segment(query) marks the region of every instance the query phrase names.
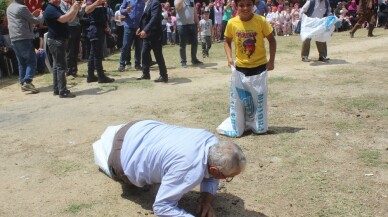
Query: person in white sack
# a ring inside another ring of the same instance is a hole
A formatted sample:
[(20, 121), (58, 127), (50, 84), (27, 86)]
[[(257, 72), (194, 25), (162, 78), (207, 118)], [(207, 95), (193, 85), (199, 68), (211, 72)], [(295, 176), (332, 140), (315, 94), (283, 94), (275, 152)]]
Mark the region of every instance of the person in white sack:
[[(268, 130), (267, 115), (267, 105), (266, 101), (268, 93), (267, 87), (267, 71), (274, 70), (274, 65), (276, 49), (276, 40), (274, 36), (272, 26), (266, 21), (265, 17), (253, 13), (254, 0), (236, 0), (236, 4), (238, 9), (238, 15), (228, 21), (224, 35), (225, 35), (224, 47), (226, 54), (229, 67), (238, 72), (235, 76), (232, 72), (230, 115), (230, 122), (233, 129), (233, 133), (228, 133), (220, 129), (222, 124), (217, 128), (217, 132), (229, 136), (236, 137), (241, 136), (243, 132), (250, 129), (255, 133), (264, 133)], [(268, 39), (269, 45), (269, 60), (267, 60), (264, 38)], [(238, 104), (233, 103), (233, 97), (238, 98), (241, 109), (234, 107)], [(232, 56), (232, 41), (234, 42), (235, 48), (235, 63)], [(243, 86), (242, 88), (238, 86), (236, 80)]]

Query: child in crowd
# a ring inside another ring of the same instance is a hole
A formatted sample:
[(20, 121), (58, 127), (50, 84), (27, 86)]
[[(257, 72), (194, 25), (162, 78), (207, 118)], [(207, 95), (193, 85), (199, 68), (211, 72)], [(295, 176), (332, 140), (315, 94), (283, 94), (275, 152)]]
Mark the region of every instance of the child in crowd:
[(286, 8), (283, 12), (284, 23), (283, 24), (283, 35), (285, 36), (289, 36), (291, 34), (291, 30), (292, 20), (290, 9), (291, 8), (287, 7)]
[(297, 3), (296, 2), (293, 6), (293, 8), (291, 12), (292, 21), (293, 29), (296, 29), (298, 24), (300, 20), (300, 13), (299, 4)]
[(201, 36), (202, 48), (202, 52), (203, 58), (208, 57), (209, 57), (209, 51), (211, 47), (212, 41), (212, 22), (209, 18), (209, 12), (210, 12), (208, 8), (205, 8), (204, 12), (203, 10), (202, 18), (199, 23), (199, 31)]
[(214, 39), (215, 41), (220, 42), (221, 38), (222, 25), (223, 17), (224, 10), (222, 2), (219, 0), (218, 0), (215, 2), (214, 9), (214, 17), (215, 21), (214, 28)]
[(275, 33), (278, 34), (281, 32), (281, 29), (279, 21), (279, 14), (276, 6), (272, 6), (270, 12), (267, 13), (266, 19), (269, 24), (275, 29)]
[(174, 45), (175, 43), (175, 33), (174, 24), (172, 22), (171, 16), (168, 16), (166, 25), (167, 33), (167, 40), (170, 45)]

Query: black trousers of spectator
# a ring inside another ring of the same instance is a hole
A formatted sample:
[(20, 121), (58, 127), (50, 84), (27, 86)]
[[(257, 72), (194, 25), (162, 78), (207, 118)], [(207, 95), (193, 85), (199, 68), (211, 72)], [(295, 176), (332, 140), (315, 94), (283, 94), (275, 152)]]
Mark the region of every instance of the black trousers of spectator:
[(68, 27), (69, 31), (69, 35), (68, 44), (66, 50), (66, 58), (67, 70), (66, 74), (69, 75), (76, 75), (78, 70), (77, 66), (78, 58), (79, 48), (81, 37), (81, 26), (79, 25), (77, 26), (70, 26)]
[(162, 36), (161, 34), (151, 33), (152, 35), (148, 36), (147, 38), (143, 39), (143, 45), (141, 55), (142, 67), (142, 71), (144, 76), (150, 76), (151, 54), (151, 49), (153, 50), (156, 61), (159, 67), (160, 76), (164, 78), (168, 78), (166, 65), (165, 62), (162, 51)]

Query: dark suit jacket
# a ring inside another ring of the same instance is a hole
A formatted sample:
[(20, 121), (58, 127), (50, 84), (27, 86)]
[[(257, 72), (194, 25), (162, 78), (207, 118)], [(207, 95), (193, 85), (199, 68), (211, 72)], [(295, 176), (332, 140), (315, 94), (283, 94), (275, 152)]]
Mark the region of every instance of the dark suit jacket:
[(159, 0), (150, 0), (147, 4), (140, 23), (140, 28), (147, 33), (148, 37), (158, 36), (159, 38), (162, 34), (162, 28), (161, 24), (162, 20), (162, 8)]

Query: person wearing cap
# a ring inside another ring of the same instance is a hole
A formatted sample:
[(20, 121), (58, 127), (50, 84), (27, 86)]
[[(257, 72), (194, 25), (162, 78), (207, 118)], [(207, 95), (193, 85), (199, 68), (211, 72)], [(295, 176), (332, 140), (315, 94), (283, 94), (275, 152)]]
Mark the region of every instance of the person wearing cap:
[(376, 14), (374, 10), (375, 8), (375, 1), (373, 0), (360, 0), (359, 2), (357, 14), (358, 18), (357, 22), (349, 32), (350, 38), (354, 38), (354, 34), (365, 22), (366, 20), (369, 24), (367, 37), (373, 37), (373, 30), (376, 24)]
[(178, 202), (184, 194), (189, 192), (199, 184), (201, 194), (196, 216), (216, 217), (215, 212), (212, 206), (212, 200), (217, 191), (220, 178), (229, 182), (246, 168), (246, 158), (241, 148), (236, 143), (225, 141), (219, 141), (215, 135), (204, 129), (197, 129), (171, 125), (152, 120), (142, 120), (116, 126), (109, 126), (102, 135), (100, 139), (93, 144), (94, 158), (96, 163), (103, 172), (114, 180), (120, 182), (123, 186), (142, 187), (147, 185), (160, 184), (153, 206), (155, 216), (172, 217), (193, 217), (195, 216), (178, 207)]
[(202, 14), (202, 18), (199, 23), (199, 29), (201, 38), (202, 46), (202, 54), (204, 58), (207, 57), (209, 57), (209, 51), (211, 47), (212, 43), (212, 31), (213, 25), (212, 27), (212, 22), (209, 18), (209, 8), (206, 7), (203, 12)]

